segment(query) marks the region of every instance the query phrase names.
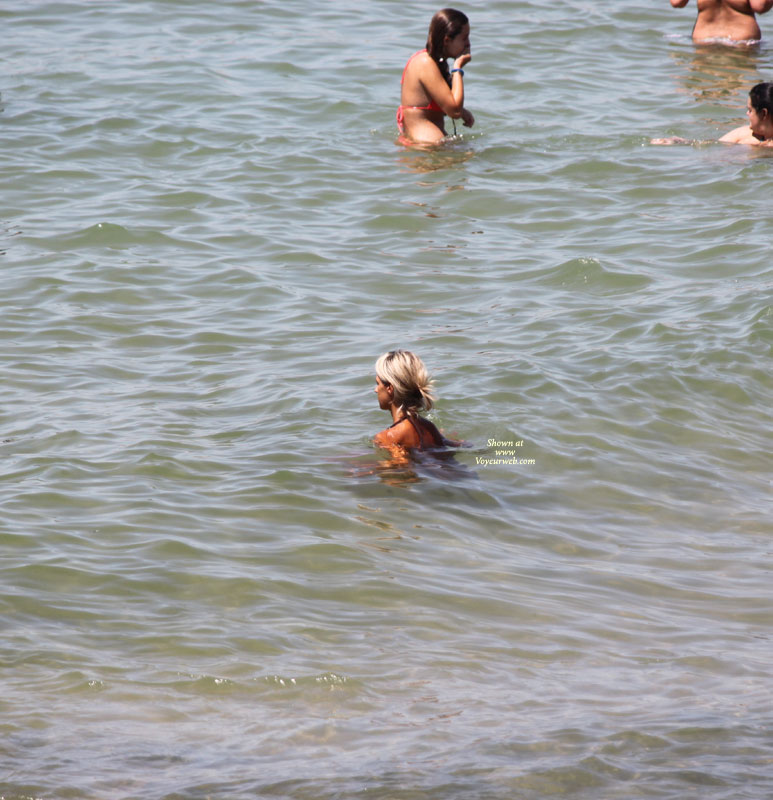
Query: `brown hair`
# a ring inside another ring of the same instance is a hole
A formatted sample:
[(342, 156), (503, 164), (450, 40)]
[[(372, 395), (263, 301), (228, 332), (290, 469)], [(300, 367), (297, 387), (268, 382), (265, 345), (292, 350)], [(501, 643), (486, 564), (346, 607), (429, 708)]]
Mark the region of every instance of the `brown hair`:
[(433, 17), (430, 23), (426, 47), (428, 54), (437, 64), (446, 82), (451, 86), (451, 76), (444, 55), (444, 46), (446, 37), (455, 38), (469, 22), (468, 18), (463, 12), (450, 8), (445, 8), (437, 12)]
[(773, 118), (773, 82), (764, 82), (754, 85), (749, 93), (750, 101), (752, 106), (757, 113), (766, 112), (769, 118)]

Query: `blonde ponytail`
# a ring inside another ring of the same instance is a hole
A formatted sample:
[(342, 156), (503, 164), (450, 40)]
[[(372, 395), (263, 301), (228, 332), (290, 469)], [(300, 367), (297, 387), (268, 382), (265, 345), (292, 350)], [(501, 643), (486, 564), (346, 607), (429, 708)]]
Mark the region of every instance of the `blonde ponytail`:
[(382, 382), (392, 386), (394, 401), (403, 414), (413, 415), (422, 410), (430, 410), (434, 404), (433, 382), (429, 377), (425, 366), (421, 359), (412, 352), (403, 350), (395, 350), (384, 354), (377, 361), (375, 366), (376, 374)]

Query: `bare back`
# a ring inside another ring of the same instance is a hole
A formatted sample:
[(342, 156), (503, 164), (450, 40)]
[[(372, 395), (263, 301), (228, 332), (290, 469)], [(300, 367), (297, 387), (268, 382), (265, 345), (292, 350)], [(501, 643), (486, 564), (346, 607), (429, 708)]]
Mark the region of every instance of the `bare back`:
[(409, 139), (432, 142), (442, 140), (446, 135), (444, 124), (445, 112), (431, 92), (431, 87), (437, 91), (438, 80), (444, 82), (441, 91), (447, 88), (438, 68), (426, 51), (420, 51), (410, 59), (404, 70), (401, 89), (401, 106), (405, 133)]
[(432, 422), (417, 415), (404, 417), (374, 437), (375, 444), (389, 449), (395, 447), (414, 450), (442, 447), (446, 444), (445, 438)]

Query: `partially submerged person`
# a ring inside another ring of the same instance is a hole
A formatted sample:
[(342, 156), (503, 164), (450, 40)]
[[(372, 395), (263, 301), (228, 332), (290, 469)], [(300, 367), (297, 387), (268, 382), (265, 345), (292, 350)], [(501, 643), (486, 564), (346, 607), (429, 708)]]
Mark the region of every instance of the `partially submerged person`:
[(719, 141), (728, 143), (773, 146), (773, 82), (757, 83), (750, 91), (746, 109), (749, 125), (739, 127), (722, 136)]
[[(727, 143), (753, 145), (773, 146), (773, 82), (763, 82), (756, 85), (750, 89), (746, 113), (749, 121), (748, 125), (736, 128), (721, 137), (718, 141)], [(651, 139), (650, 143), (654, 145), (697, 144), (704, 144), (709, 143), (692, 140), (677, 136)]]
[[(728, 41), (741, 43), (755, 41), (761, 39), (761, 32), (754, 14), (763, 14), (773, 8), (773, 0), (697, 0), (697, 18), (691, 35), (695, 42)], [(687, 5), (690, 0), (670, 0), (672, 7), (681, 8)]]
[(374, 437), (375, 444), (394, 451), (421, 450), (459, 444), (446, 439), (433, 423), (418, 415), (421, 410), (430, 410), (434, 403), (432, 384), (423, 361), (411, 351), (395, 350), (384, 354), (375, 362), (376, 382), (375, 390), (380, 409), (391, 412), (393, 423)]
[[(446, 8), (436, 13), (430, 23), (426, 48), (414, 54), (405, 65), (401, 81), (401, 103), (397, 111), (397, 124), (403, 138), (415, 143), (436, 144), (448, 136), (443, 122), (446, 115), (454, 119), (461, 118), (466, 127), (474, 125), (474, 117), (464, 106), (464, 66), (471, 60), (470, 45), (470, 26), (466, 15), (454, 9)], [(446, 58), (454, 58), (454, 64), (450, 72), (446, 62)]]

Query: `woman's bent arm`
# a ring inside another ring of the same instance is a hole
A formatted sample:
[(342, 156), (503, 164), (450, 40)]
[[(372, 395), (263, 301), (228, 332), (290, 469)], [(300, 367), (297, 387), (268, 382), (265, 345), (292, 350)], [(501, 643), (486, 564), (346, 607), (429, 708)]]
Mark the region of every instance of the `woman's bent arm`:
[(421, 82), (427, 95), (439, 105), (445, 114), (455, 119), (462, 116), (464, 105), (464, 87), (461, 72), (453, 72), (450, 89), (436, 64), (429, 59), (420, 75)]

